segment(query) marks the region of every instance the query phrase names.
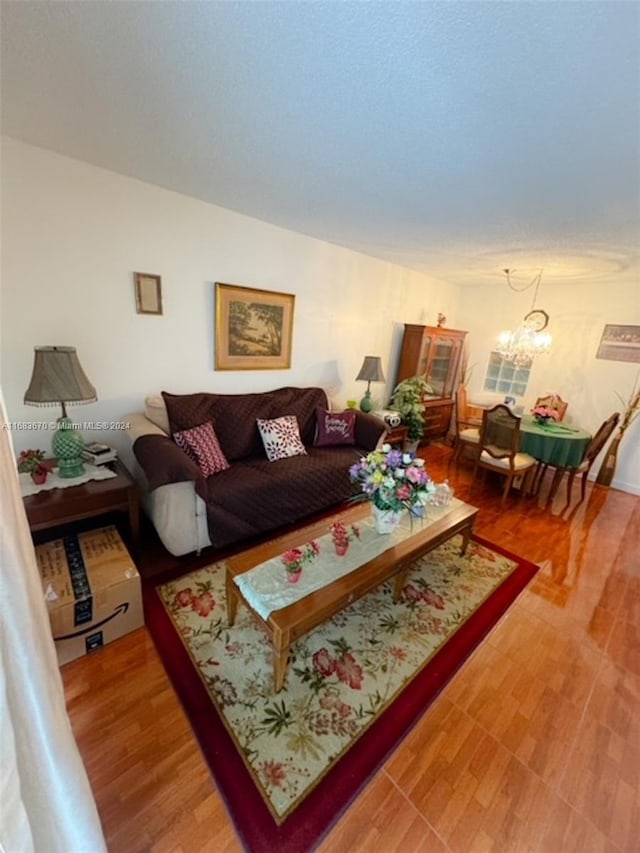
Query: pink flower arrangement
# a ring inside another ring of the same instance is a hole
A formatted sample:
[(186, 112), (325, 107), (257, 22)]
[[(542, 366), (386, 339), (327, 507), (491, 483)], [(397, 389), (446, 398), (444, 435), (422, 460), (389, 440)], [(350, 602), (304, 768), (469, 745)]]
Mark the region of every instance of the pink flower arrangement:
[(351, 540), (355, 538), (360, 539), (360, 531), (358, 526), (353, 524), (348, 527), (341, 521), (337, 521), (331, 524), (330, 529), (337, 556), (344, 556), (347, 552)]
[(311, 562), (317, 557), (320, 552), (320, 547), (317, 541), (314, 540), (302, 546), (290, 549), (282, 555), (281, 560), (285, 567), (288, 574), (295, 575), (302, 571), (304, 564)]
[(545, 405), (535, 406), (531, 413), (538, 422), (543, 423), (547, 422), (551, 420), (555, 421), (559, 420), (559, 415), (558, 411)]
[(29, 449), (21, 452), (17, 461), (17, 468), (20, 473), (30, 473), (32, 478), (36, 484), (43, 484), (52, 470), (52, 465), (44, 461), (45, 455), (44, 451), (40, 450)]

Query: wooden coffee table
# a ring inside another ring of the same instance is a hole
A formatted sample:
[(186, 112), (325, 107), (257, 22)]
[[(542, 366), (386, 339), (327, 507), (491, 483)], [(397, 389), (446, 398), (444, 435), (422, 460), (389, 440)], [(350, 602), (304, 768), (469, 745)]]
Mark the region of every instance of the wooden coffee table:
[[(325, 622), (344, 608), (384, 582), (394, 578), (394, 601), (399, 597), (411, 564), (416, 560), (457, 534), (463, 537), (461, 554), (465, 553), (478, 511), (475, 507), (461, 503), (432, 524), (428, 519), (414, 525), (415, 532), (399, 542), (390, 540), (389, 548), (354, 570), (292, 604), (271, 613), (267, 619), (263, 619), (249, 604), (234, 581), (235, 577), (284, 552), (327, 533), (332, 518), (327, 518), (305, 529), (271, 540), (228, 560), (226, 571), (226, 590), (229, 626), (234, 626), (238, 602), (243, 603), (260, 626), (266, 631), (273, 649), (275, 692), (283, 687), (290, 647), (299, 638)], [(355, 523), (370, 516), (369, 504), (363, 504), (338, 514), (345, 523)]]

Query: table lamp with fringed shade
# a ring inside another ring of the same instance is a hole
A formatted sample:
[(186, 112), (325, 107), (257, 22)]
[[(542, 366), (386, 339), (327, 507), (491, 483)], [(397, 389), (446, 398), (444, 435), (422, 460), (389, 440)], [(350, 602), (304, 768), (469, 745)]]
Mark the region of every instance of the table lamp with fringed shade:
[(61, 404), (62, 408), (62, 415), (57, 421), (57, 429), (52, 442), (53, 453), (57, 460), (59, 477), (70, 478), (80, 476), (84, 471), (82, 453), (84, 446), (84, 441), (80, 432), (74, 426), (66, 411), (66, 406), (93, 402), (97, 400), (96, 390), (89, 381), (80, 364), (75, 348), (62, 346), (35, 347), (35, 356), (31, 380), (24, 397), (24, 404), (41, 406)]
[(373, 400), (371, 396), (370, 387), (371, 382), (384, 382), (385, 378), (382, 370), (380, 357), (370, 356), (365, 356), (363, 363), (355, 380), (368, 381), (367, 389), (364, 396), (360, 402), (360, 410), (364, 412), (371, 412), (373, 408)]

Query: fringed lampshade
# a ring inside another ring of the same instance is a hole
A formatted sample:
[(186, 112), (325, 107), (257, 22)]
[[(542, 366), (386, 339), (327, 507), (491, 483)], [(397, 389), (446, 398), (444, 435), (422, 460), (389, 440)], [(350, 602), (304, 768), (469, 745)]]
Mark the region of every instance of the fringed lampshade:
[(25, 404), (42, 406), (61, 404), (62, 414), (58, 421), (58, 427), (52, 443), (53, 452), (58, 462), (60, 477), (79, 477), (84, 471), (82, 456), (84, 441), (79, 431), (75, 430), (66, 410), (66, 405), (95, 402), (97, 398), (96, 389), (89, 381), (81, 366), (74, 347), (54, 346), (35, 347), (35, 356), (31, 380), (24, 397)]

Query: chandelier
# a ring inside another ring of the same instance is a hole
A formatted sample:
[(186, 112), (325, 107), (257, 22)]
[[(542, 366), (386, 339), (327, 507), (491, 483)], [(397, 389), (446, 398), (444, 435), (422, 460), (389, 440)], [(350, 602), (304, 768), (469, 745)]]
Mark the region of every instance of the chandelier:
[(535, 284), (533, 300), (531, 309), (517, 328), (513, 331), (504, 331), (499, 334), (496, 350), (505, 360), (513, 362), (517, 367), (528, 367), (536, 355), (548, 353), (553, 339), (550, 334), (544, 331), (549, 321), (549, 317), (546, 311), (534, 308), (543, 270), (539, 270), (530, 282), (523, 287), (517, 288), (512, 284), (511, 275), (516, 270), (504, 269), (509, 287), (516, 292), (522, 292)]

